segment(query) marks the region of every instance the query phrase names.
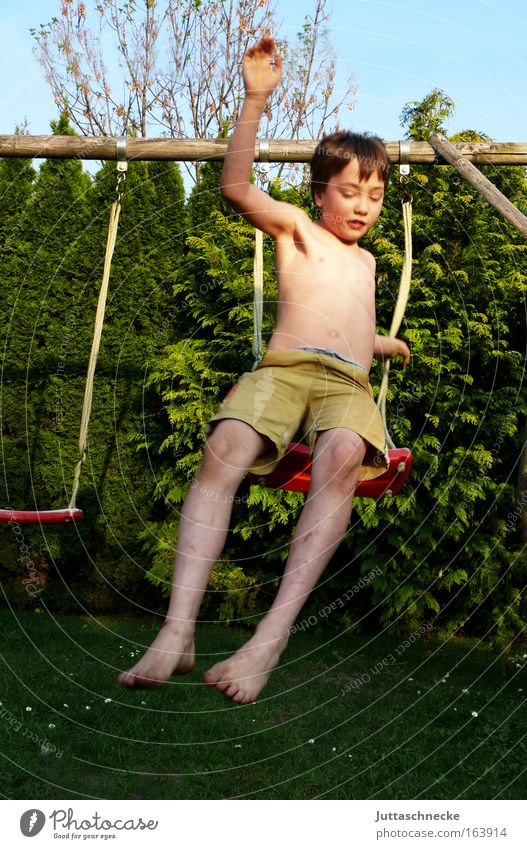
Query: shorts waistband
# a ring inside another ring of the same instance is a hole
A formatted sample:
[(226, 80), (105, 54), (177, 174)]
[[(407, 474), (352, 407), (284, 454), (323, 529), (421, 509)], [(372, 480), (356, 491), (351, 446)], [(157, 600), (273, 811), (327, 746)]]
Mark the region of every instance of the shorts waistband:
[(262, 360), (257, 363), (255, 371), (265, 367), (281, 367), (309, 365), (332, 369), (345, 375), (369, 391), (369, 375), (366, 369), (360, 364), (345, 361), (339, 357), (332, 357), (325, 353), (317, 353), (300, 349), (278, 349), (266, 352)]
[(355, 366), (361, 369), (367, 373), (367, 370), (362, 364), (350, 359), (343, 356), (336, 352), (331, 349), (315, 347), (303, 346), (305, 347), (299, 347), (291, 350), (309, 351), (308, 352), (323, 354), (340, 360)]

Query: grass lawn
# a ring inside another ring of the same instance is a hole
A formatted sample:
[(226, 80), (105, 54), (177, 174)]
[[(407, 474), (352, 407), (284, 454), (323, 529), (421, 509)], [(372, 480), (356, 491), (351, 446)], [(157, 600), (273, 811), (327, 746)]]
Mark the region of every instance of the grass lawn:
[(102, 616), (98, 619), (0, 609), (3, 671), (0, 693), (0, 751), (2, 755), (2, 795), (9, 799), (399, 799), (524, 799), (526, 794), (527, 724), (527, 646), (518, 644), (503, 655), (473, 639), (443, 642), (422, 638), (405, 647), (403, 638), (349, 636), (316, 628), (293, 635), (278, 667), (257, 703), (240, 707), (202, 683), (202, 674), (211, 664), (233, 652), (247, 639), (249, 632), (217, 625), (197, 626), (198, 665), (190, 675), (174, 679), (162, 690), (130, 691), (115, 684), (116, 673), (132, 664), (158, 631), (154, 621)]

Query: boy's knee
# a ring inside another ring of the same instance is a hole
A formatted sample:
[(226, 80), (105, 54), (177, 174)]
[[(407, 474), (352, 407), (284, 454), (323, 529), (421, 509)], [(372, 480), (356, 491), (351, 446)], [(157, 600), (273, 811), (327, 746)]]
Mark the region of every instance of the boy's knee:
[(333, 439), (328, 446), (328, 449), (325, 461), (332, 475), (338, 479), (347, 478), (354, 474), (361, 467), (366, 451), (366, 442), (357, 434), (350, 431), (349, 434), (340, 434)]
[(242, 468), (252, 461), (252, 456), (255, 447), (249, 444), (251, 434), (246, 432), (249, 426), (236, 420), (222, 420), (216, 424), (206, 441), (203, 460), (206, 465), (213, 465)]
[(205, 444), (203, 460), (207, 465), (211, 463), (218, 463), (222, 465), (231, 465), (232, 460), (236, 457), (236, 441), (234, 437), (228, 429), (216, 427), (208, 437)]

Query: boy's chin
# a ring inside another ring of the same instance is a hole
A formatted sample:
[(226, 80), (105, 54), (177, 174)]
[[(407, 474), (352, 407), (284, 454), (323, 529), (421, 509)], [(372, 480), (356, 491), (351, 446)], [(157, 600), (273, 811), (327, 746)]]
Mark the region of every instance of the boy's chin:
[(335, 235), (342, 241), (348, 242), (350, 244), (354, 244), (358, 242), (361, 238), (365, 237), (371, 228), (365, 226), (361, 228), (347, 228), (343, 231), (335, 232)]

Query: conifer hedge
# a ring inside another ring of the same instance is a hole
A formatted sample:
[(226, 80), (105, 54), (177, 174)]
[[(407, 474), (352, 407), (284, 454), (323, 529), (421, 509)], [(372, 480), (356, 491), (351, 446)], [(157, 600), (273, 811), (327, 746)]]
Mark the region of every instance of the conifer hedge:
[[(156, 517), (155, 474), (144, 452), (138, 450), (138, 432), (142, 427), (154, 432), (165, 417), (158, 396), (145, 387), (145, 361), (174, 338), (173, 324), (165, 319), (171, 312), (174, 270), (184, 249), (186, 215), (183, 182), (177, 165), (170, 163), (130, 163), (113, 263), (105, 323), (96, 373), (88, 450), (77, 501), (86, 517), (78, 526), (24, 526), (22, 531), (29, 558), (14, 527), (4, 526), (1, 563), (3, 583), (8, 600), (35, 605), (35, 599), (66, 609), (78, 606), (96, 610), (129, 609), (130, 598), (147, 607), (158, 603), (144, 580), (146, 568), (139, 532)], [(68, 505), (78, 450), (77, 445), (86, 374), (104, 257), (110, 207), (115, 197), (115, 164), (105, 164), (92, 179), (77, 160), (48, 160), (37, 171), (24, 160), (6, 159), (0, 163), (2, 303), (0, 309), (3, 341), (1, 395), (2, 445), (2, 506), (44, 509)], [(72, 132), (63, 118), (52, 126), (57, 135)], [(38, 584), (41, 593), (26, 592)]]
[[(401, 332), (413, 351), (408, 369), (392, 364), (388, 410), (393, 441), (412, 448), (415, 469), (403, 493), (392, 501), (355, 500), (349, 531), (301, 616), (362, 632), (387, 628), (403, 633), (429, 622), (440, 637), (467, 632), (504, 642), (525, 628), (525, 560), (519, 535), (515, 485), (527, 409), (524, 380), (525, 336), (526, 244), (449, 166), (412, 167), (410, 185), (414, 200), (414, 265), (410, 301)], [(165, 609), (178, 531), (178, 513), (201, 454), (207, 421), (240, 373), (252, 367), (252, 278), (254, 231), (219, 196), (220, 164), (208, 163), (187, 202), (176, 164), (130, 164), (96, 384), (89, 452), (78, 502), (87, 512), (83, 526), (24, 530), (46, 602), (67, 607), (78, 604), (94, 609)], [(29, 162), (6, 160), (0, 164), (3, 326), (2, 418), (3, 502), (15, 506), (58, 506), (66, 503), (76, 456), (76, 440), (115, 169), (107, 164), (91, 180), (77, 162), (46, 162), (37, 174)], [(222, 560), (215, 566), (201, 616), (253, 625), (272, 600), (304, 496), (244, 484), (234, 500), (231, 533)], [(403, 259), (401, 196), (395, 168), (382, 216), (364, 244), (377, 258), (377, 317), (379, 332), (388, 332)], [(19, 540), (5, 526), (2, 568), (7, 597), (34, 604), (24, 589)], [(527, 210), (527, 180), (522, 167), (488, 167), (482, 170), (520, 209)], [(405, 111), (409, 137), (417, 139), (441, 128), (436, 119), (444, 105), (439, 97)], [(272, 332), (277, 298), (272, 240), (265, 238), (265, 338)], [(308, 190), (272, 185), (274, 196), (310, 207)], [(380, 382), (380, 365), (374, 365), (370, 379), (375, 388)], [(469, 130), (452, 141), (484, 138)], [(361, 591), (348, 593), (363, 577)]]

